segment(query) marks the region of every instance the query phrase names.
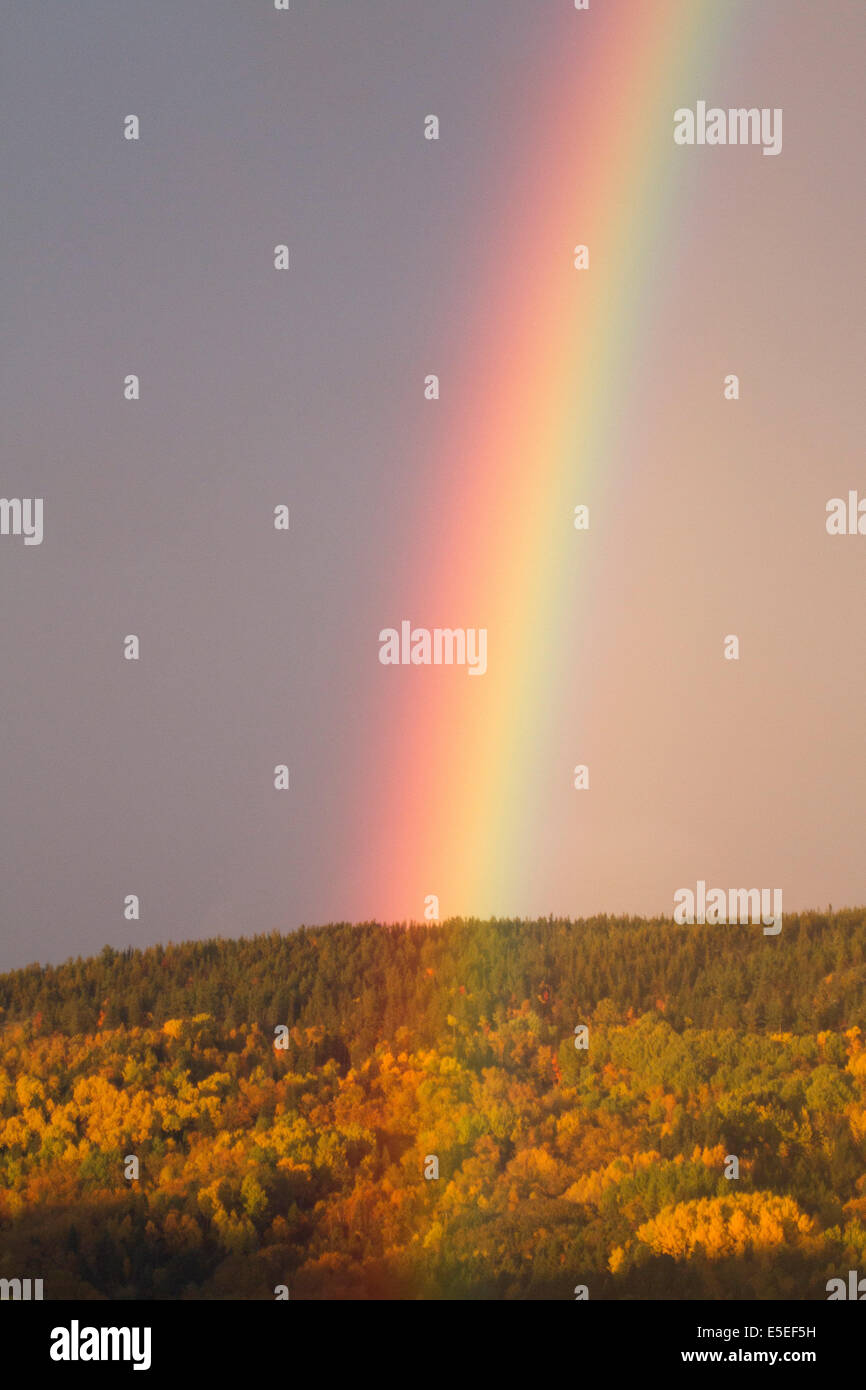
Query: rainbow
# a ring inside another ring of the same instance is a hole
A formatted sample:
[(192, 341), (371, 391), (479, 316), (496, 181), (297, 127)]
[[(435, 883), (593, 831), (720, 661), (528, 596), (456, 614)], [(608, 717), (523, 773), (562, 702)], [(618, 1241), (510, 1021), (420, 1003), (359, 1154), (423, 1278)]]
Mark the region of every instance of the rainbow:
[[(597, 612), (603, 542), (596, 517), (628, 486), (622, 470), (639, 466), (640, 362), (652, 348), (651, 326), (675, 269), (665, 251), (664, 237), (684, 212), (672, 133), (673, 110), (694, 100), (696, 57), (703, 75), (740, 9), (739, 0), (721, 6), (704, 0), (640, 0), (618, 4), (597, 2), (587, 11), (558, 16), (550, 31), (557, 50), (540, 54), (525, 89), (540, 94), (538, 125), (515, 136), (502, 206), (482, 209), (497, 248), (468, 325), (462, 363), (449, 365), (448, 382), (458, 378), (467, 406), (454, 412), (455, 432), (435, 459), (435, 477), (422, 477), (424, 519), (413, 515), (407, 582), (382, 627), (408, 619), (421, 626), (487, 627), (489, 671), (478, 680), (459, 670), (382, 669), (380, 724), (366, 786), (369, 799), (352, 892), (358, 915), (381, 921), (421, 920), (425, 895), (438, 894), (442, 916), (516, 917), (574, 912), (568, 902), (552, 903), (536, 866), (553, 781), (564, 808), (579, 802), (570, 780), (591, 706), (591, 661), (585, 658)], [(565, 710), (575, 729), (574, 747), (551, 747), (548, 731)], [(578, 533), (571, 518), (577, 503), (591, 505), (591, 529)], [(589, 246), (589, 270), (574, 269), (573, 247)], [(579, 822), (563, 809), (562, 835), (579, 836)]]

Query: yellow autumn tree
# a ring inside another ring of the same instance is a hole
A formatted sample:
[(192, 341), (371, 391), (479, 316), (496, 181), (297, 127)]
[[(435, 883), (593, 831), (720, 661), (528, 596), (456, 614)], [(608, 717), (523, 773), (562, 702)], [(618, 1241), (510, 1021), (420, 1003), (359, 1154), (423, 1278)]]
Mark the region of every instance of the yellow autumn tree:
[(636, 1237), (655, 1254), (667, 1254), (676, 1259), (687, 1259), (698, 1253), (710, 1259), (719, 1259), (743, 1254), (748, 1251), (765, 1251), (781, 1246), (814, 1248), (820, 1238), (814, 1219), (802, 1212), (793, 1198), (768, 1192), (754, 1192), (686, 1201), (667, 1208), (638, 1228)]

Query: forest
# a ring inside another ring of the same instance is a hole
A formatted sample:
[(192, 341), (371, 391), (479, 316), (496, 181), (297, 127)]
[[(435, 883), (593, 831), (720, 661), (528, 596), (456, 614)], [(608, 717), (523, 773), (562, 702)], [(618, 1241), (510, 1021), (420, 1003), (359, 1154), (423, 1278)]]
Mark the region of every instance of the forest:
[(409, 927), (341, 924), (282, 934), (125, 949), (0, 975), (0, 1278), (43, 1278), (45, 1299), (575, 1299), (827, 1299), (827, 1281), (866, 1267), (866, 909), (787, 916), (775, 938), (744, 927), (677, 926), (667, 919), (464, 921)]

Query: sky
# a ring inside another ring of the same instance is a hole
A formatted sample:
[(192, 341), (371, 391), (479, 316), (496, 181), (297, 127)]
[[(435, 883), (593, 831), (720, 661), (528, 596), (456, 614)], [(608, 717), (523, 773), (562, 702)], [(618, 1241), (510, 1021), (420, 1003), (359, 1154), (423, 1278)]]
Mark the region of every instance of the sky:
[[(561, 0), (293, 0), (287, 14), (260, 0), (2, 0), (0, 67), (2, 497), (44, 499), (43, 543), (2, 535), (0, 970), (133, 945), (341, 921), (422, 919), (430, 894), (444, 917), (671, 913), (681, 885), (783, 887), (785, 911), (866, 903), (863, 595), (866, 536), (828, 536), (826, 501), (866, 490), (862, 446), (864, 168), (862, 59), (866, 12), (855, 0), (593, 0), (586, 13)], [(783, 110), (783, 149), (677, 147), (673, 111), (698, 103)], [(487, 630), (489, 670), (381, 664), (379, 633), (406, 620), (421, 626)], [(590, 506), (590, 530), (574, 530), (575, 505)], [(128, 373), (140, 376), (141, 399), (123, 399)], [(126, 635), (140, 637), (140, 660), (124, 660)], [(273, 527), (276, 505), (291, 508), (288, 532)], [(589, 269), (574, 269), (575, 244), (589, 245)], [(740, 660), (723, 658), (726, 635), (739, 636)], [(440, 399), (424, 399), (427, 374), (440, 376)], [(140, 117), (140, 139), (123, 138), (128, 113)], [(289, 245), (289, 270), (274, 270), (277, 244)], [(740, 377), (739, 400), (723, 396), (728, 373)], [(574, 788), (575, 765), (589, 767), (589, 789)], [(289, 790), (275, 790), (274, 768), (289, 767)], [(424, 139), (428, 114), (440, 118), (439, 140)], [(123, 915), (128, 894), (140, 897), (139, 920)]]

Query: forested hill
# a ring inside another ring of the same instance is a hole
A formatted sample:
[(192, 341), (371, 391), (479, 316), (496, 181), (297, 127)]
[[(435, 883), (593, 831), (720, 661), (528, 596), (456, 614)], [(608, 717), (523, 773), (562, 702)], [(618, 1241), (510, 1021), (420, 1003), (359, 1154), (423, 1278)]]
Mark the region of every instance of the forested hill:
[(274, 1299), (433, 1298), (573, 1299), (579, 1288), (595, 1299), (825, 1299), (828, 1283), (866, 1265), (866, 910), (786, 918), (777, 937), (753, 927), (680, 927), (664, 921), (452, 922), (428, 928), (330, 927), (272, 936), (117, 951), (55, 967), (32, 967), (0, 977), (0, 1279), (45, 1278), (45, 1299)]
[(236, 940), (206, 940), (139, 950), (105, 947), (99, 957), (72, 960), (58, 967), (35, 965), (0, 976), (0, 1022), (28, 1021), (36, 1032), (77, 1034), (103, 1027), (159, 1025), (168, 1019), (206, 1013), (225, 1026), (286, 1024), (322, 1028), (358, 1058), (400, 1026), (410, 1026), (417, 1043), (436, 1043), (449, 1031), (448, 1016), (470, 1029), (527, 999), (542, 1017), (570, 1032), (577, 1015), (595, 1016), (600, 1006), (608, 1022), (658, 1010), (675, 1027), (819, 1030), (844, 1028), (862, 1021), (866, 1012), (866, 909), (785, 917), (779, 936), (765, 936), (757, 926), (677, 926), (668, 921), (605, 917), (582, 921), (454, 921), (429, 927), (331, 926)]

